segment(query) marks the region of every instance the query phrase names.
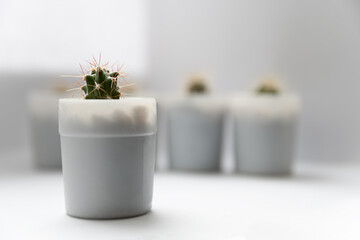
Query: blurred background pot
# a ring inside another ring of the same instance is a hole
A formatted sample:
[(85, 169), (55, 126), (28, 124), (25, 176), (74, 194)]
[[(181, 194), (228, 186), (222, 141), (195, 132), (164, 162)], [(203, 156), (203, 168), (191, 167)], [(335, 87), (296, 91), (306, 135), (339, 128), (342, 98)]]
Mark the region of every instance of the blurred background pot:
[(278, 95), (249, 93), (236, 97), (233, 101), (234, 128), (235, 140), (235, 150), (237, 166), (238, 170), (243, 172), (259, 174), (290, 174), (292, 170), (298, 121), (299, 117), (300, 101), (296, 95), (288, 94), (284, 94)]
[(170, 168), (176, 170), (201, 171), (218, 171), (220, 167), (221, 148), (223, 129), (223, 117), (224, 113), (222, 105), (218, 99), (207, 96), (200, 95), (198, 96), (192, 96), (176, 100), (168, 107), (168, 125)]
[(31, 137), (30, 138), (33, 163), (35, 167), (43, 169), (61, 169), (61, 157), (60, 138), (58, 130), (58, 99), (68, 96), (64, 90), (56, 91), (52, 89), (47, 90), (39, 90), (30, 92), (28, 99), (28, 108), (30, 128)]
[(69, 215), (82, 218), (97, 219), (125, 218), (145, 214), (151, 209), (155, 158), (156, 126), (156, 101), (151, 98), (129, 98), (117, 100), (93, 100), (61, 99), (59, 103), (59, 129), (61, 137), (61, 144), (64, 180), (66, 210)]

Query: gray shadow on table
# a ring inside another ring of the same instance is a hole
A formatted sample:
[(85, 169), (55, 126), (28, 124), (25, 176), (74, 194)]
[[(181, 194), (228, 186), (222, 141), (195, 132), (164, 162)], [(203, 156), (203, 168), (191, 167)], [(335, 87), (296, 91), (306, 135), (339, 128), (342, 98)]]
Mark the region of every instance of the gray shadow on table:
[(150, 212), (144, 215), (139, 216), (135, 217), (119, 219), (99, 220), (95, 220), (75, 218), (70, 216), (68, 217), (75, 220), (84, 222), (90, 224), (90, 226), (97, 226), (120, 229), (124, 228), (129, 229), (139, 230), (144, 229), (149, 229), (154, 228), (165, 225), (167, 221), (166, 220), (161, 214), (155, 211), (150, 211)]

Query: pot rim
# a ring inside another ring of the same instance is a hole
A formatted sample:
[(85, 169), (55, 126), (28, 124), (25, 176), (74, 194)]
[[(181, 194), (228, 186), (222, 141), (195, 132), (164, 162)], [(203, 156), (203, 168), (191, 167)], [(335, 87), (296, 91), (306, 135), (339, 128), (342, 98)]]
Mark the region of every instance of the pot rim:
[(92, 99), (90, 100), (65, 98), (59, 100), (59, 133), (63, 136), (136, 136), (153, 134), (157, 132), (157, 117), (156, 100), (152, 98), (129, 97), (124, 99), (116, 99), (112, 100), (104, 99)]

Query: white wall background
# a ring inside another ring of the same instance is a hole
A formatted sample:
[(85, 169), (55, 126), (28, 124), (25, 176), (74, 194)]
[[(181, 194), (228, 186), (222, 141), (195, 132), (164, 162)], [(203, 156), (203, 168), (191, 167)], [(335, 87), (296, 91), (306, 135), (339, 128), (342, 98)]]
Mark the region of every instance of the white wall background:
[(69, 71), (78, 73), (79, 69), (78, 63), (82, 63), (91, 56), (97, 56), (102, 53), (104, 59), (125, 63), (133, 73), (139, 74), (145, 71), (147, 46), (147, 21), (148, 15), (146, 0), (120, 0), (116, 1), (108, 0), (97, 1), (93, 0), (67, 0), (57, 1), (35, 0), (1, 0), (0, 27), (1, 31), (0, 48), (1, 55), (0, 62), (0, 71), (23, 71), (60, 72)]
[(195, 1), (187, 0), (153, 0), (151, 5), (150, 38), (151, 44), (150, 65), (152, 84), (159, 89), (172, 90), (180, 86), (184, 73), (199, 70), (208, 71), (213, 77), (213, 87), (216, 91), (228, 93), (248, 88), (253, 80), (264, 74), (274, 73), (283, 77), (291, 88), (299, 92), (303, 98), (304, 107), (300, 133), (299, 157), (303, 159), (345, 161), (359, 159), (359, 150), (360, 96), (359, 91), (360, 69), (360, 3), (355, 0), (338, 1), (334, 0), (292, 0), (288, 1), (278, 0), (199, 0)]

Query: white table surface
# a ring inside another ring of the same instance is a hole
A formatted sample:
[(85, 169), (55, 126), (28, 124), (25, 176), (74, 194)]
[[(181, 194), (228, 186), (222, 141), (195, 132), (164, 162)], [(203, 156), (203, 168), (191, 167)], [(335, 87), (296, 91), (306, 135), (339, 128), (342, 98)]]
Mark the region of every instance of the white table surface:
[(254, 240), (295, 240), (299, 239), (360, 240), (360, 164), (333, 165), (302, 163), (297, 165), (295, 175), (290, 178), (275, 178), (228, 174), (192, 174), (161, 172), (156, 173), (154, 189), (153, 210), (149, 214), (139, 217), (120, 220), (83, 220), (70, 217), (65, 214), (64, 207), (62, 177), (60, 172), (41, 172), (32, 170), (27, 164), (21, 165), (27, 155), (20, 152), (1, 156), (0, 167), (0, 239), (107, 239), (152, 240), (179, 239)]

